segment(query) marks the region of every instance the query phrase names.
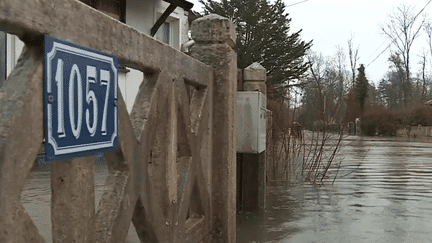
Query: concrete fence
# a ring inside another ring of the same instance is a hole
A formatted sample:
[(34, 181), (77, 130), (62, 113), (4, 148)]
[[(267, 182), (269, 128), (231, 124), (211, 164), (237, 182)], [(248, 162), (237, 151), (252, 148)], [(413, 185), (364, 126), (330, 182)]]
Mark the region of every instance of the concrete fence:
[(237, 77), (236, 54), (233, 49), (236, 39), (234, 25), (228, 20), (214, 14), (195, 20), (192, 26), (192, 37), (196, 43), (191, 50), (191, 57), (177, 51), (75, 0), (1, 0), (0, 5), (0, 30), (17, 35), (26, 45), (17, 65), (0, 91), (0, 242), (45, 242), (20, 202), (21, 194), (44, 138), (43, 125), (43, 35), (50, 35), (118, 56), (120, 64), (142, 71), (145, 75), (130, 116), (120, 93), (118, 105), (118, 127), (119, 145), (117, 149), (104, 154), (109, 170), (103, 195), (95, 211), (94, 184), (95, 156), (88, 156), (51, 162), (51, 213), (53, 242), (124, 242), (132, 220), (141, 242), (235, 242), (235, 178), (236, 172), (235, 109)]
[(396, 133), (397, 136), (406, 137), (432, 137), (432, 127), (430, 126), (422, 126), (418, 125), (420, 126), (410, 126), (400, 129), (397, 130)]

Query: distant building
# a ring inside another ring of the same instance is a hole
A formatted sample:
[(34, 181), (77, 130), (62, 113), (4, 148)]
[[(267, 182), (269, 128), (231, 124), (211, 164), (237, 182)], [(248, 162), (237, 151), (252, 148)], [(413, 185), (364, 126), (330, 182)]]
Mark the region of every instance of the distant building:
[[(188, 11), (192, 8), (193, 4), (184, 0), (86, 0), (79, 0), (82, 2), (100, 11), (109, 16), (134, 28), (141, 32), (151, 36), (164, 43), (174, 48), (179, 50), (182, 44), (189, 41), (188, 32)], [(24, 46), (23, 42), (15, 36), (0, 31), (0, 87), (6, 82), (6, 78), (11, 72), (15, 66)], [(143, 79), (143, 75), (140, 71), (122, 68), (119, 73), (119, 87), (125, 100), (129, 113), (131, 110), (139, 87)]]

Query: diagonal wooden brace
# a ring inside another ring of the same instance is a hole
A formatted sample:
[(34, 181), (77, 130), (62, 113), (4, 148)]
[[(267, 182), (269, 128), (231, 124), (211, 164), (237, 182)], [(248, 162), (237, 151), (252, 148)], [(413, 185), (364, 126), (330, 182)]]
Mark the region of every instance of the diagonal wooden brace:
[(33, 222), (20, 203), (21, 193), (27, 180), (43, 139), (43, 84), (42, 80), (43, 74), (43, 60), (41, 50), (36, 46), (26, 46), (15, 68), (1, 91), (4, 94), (0, 96), (0, 230), (0, 242), (44, 242)]

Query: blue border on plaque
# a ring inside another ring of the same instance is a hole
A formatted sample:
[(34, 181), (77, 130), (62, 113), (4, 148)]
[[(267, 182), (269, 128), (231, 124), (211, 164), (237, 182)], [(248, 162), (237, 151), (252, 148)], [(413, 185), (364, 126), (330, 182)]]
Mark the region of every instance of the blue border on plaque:
[(50, 36), (44, 36), (44, 111), (45, 145), (46, 161), (65, 159), (108, 151), (118, 147), (118, 109), (117, 105), (118, 79), (118, 60), (116, 56), (111, 55)]

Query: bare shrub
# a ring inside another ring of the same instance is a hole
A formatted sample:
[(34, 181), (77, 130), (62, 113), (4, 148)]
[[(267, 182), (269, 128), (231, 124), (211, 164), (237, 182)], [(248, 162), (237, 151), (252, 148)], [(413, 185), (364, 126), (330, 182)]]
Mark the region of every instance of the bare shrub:
[(272, 99), (268, 101), (268, 107), (272, 113), (268, 127), (267, 144), (267, 177), (271, 179), (281, 179), (293, 182), (308, 181), (312, 183), (322, 182), (326, 175), (340, 148), (343, 137), (343, 130), (341, 125), (333, 126), (324, 126), (321, 131), (305, 131), (299, 122), (297, 122), (298, 116), (298, 110), (294, 108), (290, 109), (287, 103)]

